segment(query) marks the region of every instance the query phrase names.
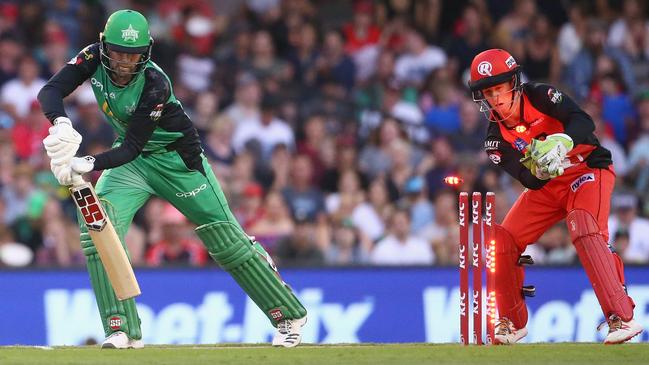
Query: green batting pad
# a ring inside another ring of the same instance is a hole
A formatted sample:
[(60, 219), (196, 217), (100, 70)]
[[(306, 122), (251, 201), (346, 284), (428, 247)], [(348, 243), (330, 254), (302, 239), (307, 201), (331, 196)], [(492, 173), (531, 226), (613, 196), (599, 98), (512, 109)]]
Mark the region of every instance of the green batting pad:
[[(134, 299), (130, 299), (122, 301), (118, 300), (111, 285), (102, 263), (85, 225), (80, 222), (81, 235), (80, 238), (81, 246), (87, 261), (87, 266), (99, 311), (100, 316), (106, 337), (115, 332), (120, 331), (124, 331), (131, 339), (141, 339), (142, 335), (140, 325), (140, 320), (137, 311)], [(110, 219), (112, 220), (111, 211), (107, 210)]]
[(235, 224), (228, 222), (214, 222), (200, 226), (195, 230), (206, 246), (211, 256), (224, 270), (228, 271), (242, 288), (267, 316), (274, 326), (282, 319), (292, 319), (303, 318), (306, 314), (306, 310), (295, 296), (290, 288), (281, 278), (270, 256), (261, 245), (253, 241)]

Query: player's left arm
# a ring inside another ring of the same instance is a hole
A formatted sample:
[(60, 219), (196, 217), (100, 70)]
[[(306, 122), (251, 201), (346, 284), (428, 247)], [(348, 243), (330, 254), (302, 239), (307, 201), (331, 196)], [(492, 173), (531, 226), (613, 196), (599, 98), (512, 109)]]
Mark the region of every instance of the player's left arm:
[(536, 109), (549, 116), (556, 119), (563, 124), (565, 134), (570, 137), (575, 145), (585, 143), (594, 131), (595, 127), (594, 123), (590, 116), (576, 104), (576, 102), (565, 93), (547, 84), (526, 84), (525, 93)]
[(165, 105), (170, 96), (171, 88), (167, 80), (159, 71), (149, 68), (144, 70), (146, 79), (138, 105), (131, 116), (123, 143), (117, 147), (93, 156), (94, 160), (92, 170), (100, 170), (112, 168), (128, 163), (138, 157), (158, 125), (159, 114), (154, 111), (160, 104)]

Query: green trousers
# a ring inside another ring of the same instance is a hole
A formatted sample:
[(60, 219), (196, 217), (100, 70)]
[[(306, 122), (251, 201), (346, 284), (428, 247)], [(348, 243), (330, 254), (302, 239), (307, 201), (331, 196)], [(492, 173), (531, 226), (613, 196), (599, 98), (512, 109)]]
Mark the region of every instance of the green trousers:
[[(106, 210), (125, 248), (124, 237), (136, 213), (153, 194), (171, 203), (193, 223), (199, 226), (197, 230), (212, 257), (225, 269), (232, 274), (240, 285), (267, 315), (272, 324), (276, 325), (279, 310), (279, 318), (299, 318), (306, 315), (306, 311), (276, 272), (268, 254), (260, 246), (245, 235), (230, 209), (226, 199), (205, 157), (201, 155), (203, 172), (188, 168), (176, 151), (141, 155), (131, 162), (103, 172), (96, 186), (96, 191)], [(122, 301), (117, 300), (92, 242), (84, 225), (80, 221), (81, 233), (81, 245), (87, 258), (88, 268), (105, 332), (107, 336), (116, 331), (124, 331), (133, 339), (141, 338), (140, 322), (133, 299)], [(201, 233), (213, 231), (214, 227), (225, 227), (229, 230), (222, 236), (218, 228), (215, 234), (206, 235)], [(234, 273), (250, 270), (252, 274), (246, 276)], [(218, 257), (227, 257), (227, 261), (219, 262)], [(251, 275), (262, 280), (245, 279)], [(232, 267), (231, 260), (242, 264)], [(276, 292), (283, 294), (274, 298), (271, 294)], [(276, 291), (270, 291), (265, 287), (271, 287)]]

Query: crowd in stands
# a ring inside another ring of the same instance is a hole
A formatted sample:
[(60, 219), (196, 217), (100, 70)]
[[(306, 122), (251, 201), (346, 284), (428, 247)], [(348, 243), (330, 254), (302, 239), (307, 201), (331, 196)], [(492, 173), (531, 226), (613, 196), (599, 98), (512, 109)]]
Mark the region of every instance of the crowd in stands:
[[(205, 152), (240, 224), (270, 252), (280, 266), (363, 265), (454, 265), (458, 261), (457, 191), (496, 192), (496, 220), (500, 222), (524, 187), (491, 164), (482, 148), (487, 122), (467, 92), (468, 68), (474, 55), (493, 46), (509, 50), (523, 68), (525, 80), (552, 83), (574, 99), (592, 116), (600, 142), (612, 152), (617, 176), (609, 226), (611, 243), (627, 263), (649, 264), (649, 5), (646, 1), (424, 0), (218, 0), (9, 1), (0, 1), (0, 254), (0, 267), (25, 265), (70, 267), (84, 265), (75, 210), (66, 188), (57, 185), (41, 143), (50, 126), (35, 97), (46, 81), (82, 48), (97, 41), (108, 13), (123, 8), (138, 10), (148, 18), (154, 40), (152, 58), (172, 78), (174, 91), (198, 130)], [(166, 202), (153, 197), (137, 215), (125, 239), (136, 266), (214, 265), (193, 230), (194, 226)], [(84, 84), (66, 99), (66, 110), (83, 138), (79, 156), (109, 149), (115, 136), (97, 106), (90, 86)], [(563, 222), (553, 227), (528, 250), (539, 264), (573, 264), (578, 261)], [(442, 179), (450, 174), (463, 177), (460, 186), (448, 187)], [(98, 172), (89, 177), (95, 183)]]

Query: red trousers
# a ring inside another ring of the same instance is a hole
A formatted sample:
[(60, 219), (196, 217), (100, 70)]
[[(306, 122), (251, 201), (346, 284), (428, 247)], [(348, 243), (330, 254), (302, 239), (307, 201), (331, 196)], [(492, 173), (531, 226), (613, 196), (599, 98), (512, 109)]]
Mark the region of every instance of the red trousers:
[(608, 237), (608, 221), (610, 206), (610, 200), (614, 186), (615, 175), (612, 169), (592, 169), (583, 163), (565, 171), (563, 175), (554, 179), (538, 190), (527, 190), (521, 195), (496, 231), (496, 260), (499, 264), (496, 273), (496, 300), (500, 316), (510, 319), (516, 328), (526, 327), (528, 316), (521, 290), (524, 280), (524, 269), (517, 264), (518, 258), (528, 244), (536, 242), (547, 229), (568, 216), (570, 234), (578, 255), (592, 284), (606, 318), (615, 313), (628, 322), (633, 316), (633, 302), (623, 290), (624, 275), (622, 262), (618, 256), (611, 253), (607, 245)]
[(610, 201), (614, 186), (615, 178), (612, 166), (608, 169), (589, 168), (584, 162), (579, 165), (567, 169), (563, 175), (553, 179), (542, 188), (538, 190), (525, 190), (515, 203), (501, 224), (513, 237), (517, 246), (523, 251), (528, 244), (536, 242), (544, 232), (566, 216), (572, 209), (583, 209), (591, 213), (597, 221), (603, 236), (608, 242), (608, 222), (610, 207)]

